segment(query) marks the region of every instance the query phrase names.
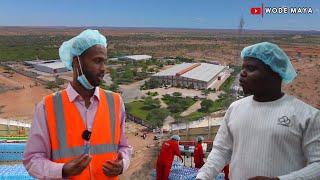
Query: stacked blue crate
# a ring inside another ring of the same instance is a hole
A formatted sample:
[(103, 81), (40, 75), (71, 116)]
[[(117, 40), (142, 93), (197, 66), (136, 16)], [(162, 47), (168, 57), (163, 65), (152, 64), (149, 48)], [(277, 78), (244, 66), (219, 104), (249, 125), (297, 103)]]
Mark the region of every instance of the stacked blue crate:
[(153, 169), (150, 174), (150, 178), (151, 180), (155, 180), (156, 178), (156, 171), (157, 170)]
[(23, 155), (25, 148), (25, 143), (0, 143), (0, 161), (21, 161), (23, 159)]
[(16, 165), (0, 165), (0, 179), (3, 180), (34, 180), (34, 178), (29, 175), (26, 170), (22, 164), (18, 164)]
[(225, 178), (225, 174), (223, 173), (219, 173), (219, 175), (214, 179), (217, 180), (224, 180)]
[(171, 170), (176, 169), (182, 169), (183, 168), (183, 164), (176, 160), (174, 160), (171, 167)]
[(21, 152), (19, 151), (24, 151), (25, 147), (25, 143), (0, 143), (0, 153), (1, 151), (8, 152), (12, 152), (16, 151)]
[(4, 152), (0, 152), (0, 161), (21, 161), (23, 157), (23, 153), (15, 153), (9, 152), (11, 153), (6, 152), (2, 153)]
[[(173, 161), (173, 162), (170, 173), (169, 178), (169, 180), (194, 180), (196, 177), (198, 170), (199, 169), (194, 168), (186, 167), (182, 165), (179, 161)], [(152, 180), (155, 180), (156, 178), (156, 170), (152, 170), (150, 174)], [(215, 179), (216, 180), (224, 180), (224, 173), (220, 173)]]
[(197, 169), (194, 168), (184, 167), (181, 162), (177, 161), (173, 161), (173, 164), (170, 172), (169, 179), (170, 180), (177, 180), (175, 179), (182, 180), (188, 180), (195, 179), (197, 173)]
[(177, 180), (175, 179), (188, 180), (195, 179), (197, 173), (197, 169), (184, 167), (180, 169), (171, 169), (169, 177), (170, 180)]

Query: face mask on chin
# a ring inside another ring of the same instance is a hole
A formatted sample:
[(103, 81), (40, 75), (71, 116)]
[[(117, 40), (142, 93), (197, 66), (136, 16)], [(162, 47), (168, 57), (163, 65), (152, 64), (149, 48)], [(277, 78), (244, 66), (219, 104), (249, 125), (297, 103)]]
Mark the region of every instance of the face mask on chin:
[(79, 72), (77, 68), (77, 76), (78, 74), (77, 80), (84, 88), (88, 90), (92, 90), (94, 88), (87, 79), (83, 72), (81, 64), (78, 56), (77, 56), (80, 67), (80, 70), (82, 75), (79, 76)]

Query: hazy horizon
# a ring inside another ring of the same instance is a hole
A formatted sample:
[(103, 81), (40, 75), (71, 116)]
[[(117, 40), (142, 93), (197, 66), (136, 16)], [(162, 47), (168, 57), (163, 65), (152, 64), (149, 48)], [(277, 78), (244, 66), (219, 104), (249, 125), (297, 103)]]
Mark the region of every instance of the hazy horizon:
[[(239, 23), (242, 16), (245, 23), (243, 28), (251, 30), (282, 30), (305, 31), (320, 31), (320, 4), (318, 0), (310, 0), (306, 1), (296, 0), (282, 0), (272, 1), (264, 0), (258, 1), (236, 0), (225, 0), (219, 1), (205, 0), (196, 2), (192, 0), (178, 1), (164, 0), (160, 1), (148, 0), (125, 0), (121, 1), (111, 0), (96, 0), (92, 1), (78, 0), (70, 0), (66, 1), (62, 0), (49, 1), (35, 0), (24, 1), (14, 0), (2, 0), (0, 3), (0, 26), (55, 27), (92, 27), (157, 28), (208, 29), (238, 29)], [(261, 7), (263, 3), (265, 7), (310, 7), (314, 10), (312, 14), (300, 14), (296, 15), (290, 14), (266, 14), (263, 16), (250, 14), (250, 9), (254, 7)]]
[[(109, 29), (107, 28), (114, 29), (147, 29), (158, 30), (156, 29), (162, 30), (160, 29), (167, 30), (213, 30), (222, 30), (237, 31), (240, 29), (236, 28), (232, 29), (232, 28), (227, 29), (223, 28), (192, 28), (172, 27), (128, 27), (122, 26), (124, 27), (108, 26), (26, 26), (20, 25), (22, 26), (17, 25), (13, 26), (6, 26), (0, 25), (0, 28), (38, 28), (53, 29), (58, 28), (65, 29), (69, 28), (74, 29), (81, 28), (104, 28)], [(251, 29), (243, 28), (244, 31), (275, 31), (273, 32), (280, 31), (299, 32), (320, 32), (320, 30), (302, 30), (282, 29)]]

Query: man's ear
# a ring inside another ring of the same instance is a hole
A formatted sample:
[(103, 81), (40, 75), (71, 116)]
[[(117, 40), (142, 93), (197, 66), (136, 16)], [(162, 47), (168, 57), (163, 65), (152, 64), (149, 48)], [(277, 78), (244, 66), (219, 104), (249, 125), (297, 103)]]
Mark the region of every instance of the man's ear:
[(79, 65), (78, 58), (77, 56), (74, 56), (72, 60), (72, 65), (73, 69), (79, 69)]

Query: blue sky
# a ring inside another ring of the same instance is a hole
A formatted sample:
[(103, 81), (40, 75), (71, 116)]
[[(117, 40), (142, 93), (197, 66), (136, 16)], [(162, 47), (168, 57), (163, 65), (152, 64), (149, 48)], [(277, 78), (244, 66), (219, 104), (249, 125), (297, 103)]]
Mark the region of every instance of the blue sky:
[[(320, 30), (320, 0), (0, 0), (0, 26), (102, 26), (125, 27), (136, 27), (193, 28), (224, 29), (236, 29), (239, 23), (240, 17), (244, 17), (246, 29), (279, 30)], [(312, 7), (314, 12), (310, 15), (267, 15), (263, 18), (259, 16), (250, 15), (250, 7), (259, 7), (263, 3), (267, 6), (291, 6)]]

